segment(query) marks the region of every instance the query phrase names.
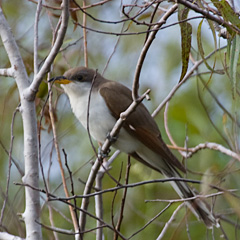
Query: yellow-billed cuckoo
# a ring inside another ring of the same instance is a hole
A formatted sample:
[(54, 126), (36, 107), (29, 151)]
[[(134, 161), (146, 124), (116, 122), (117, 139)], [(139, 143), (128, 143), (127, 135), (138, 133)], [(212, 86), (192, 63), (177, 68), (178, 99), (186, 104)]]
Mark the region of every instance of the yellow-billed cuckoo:
[[(85, 128), (87, 128), (87, 122), (88, 102), (91, 86), (92, 90), (90, 98), (89, 115), (89, 130), (92, 137), (99, 142), (103, 143), (115, 124), (121, 113), (127, 109), (132, 102), (132, 94), (130, 89), (119, 83), (114, 81), (108, 80), (104, 78), (94, 70), (83, 67), (77, 67), (67, 71), (63, 76), (56, 77), (50, 80), (60, 83), (65, 92), (69, 98), (72, 110), (75, 115)], [(181, 177), (176, 168), (184, 172), (186, 171), (185, 168), (172, 153), (162, 139), (161, 134), (156, 123), (148, 111), (142, 103), (136, 109), (126, 120), (118, 135), (117, 139), (112, 145), (116, 148), (128, 154), (137, 160), (168, 177)], [(208, 205), (200, 197), (186, 202), (192, 211), (198, 218), (203, 220), (207, 227), (211, 228), (214, 225), (218, 225), (217, 220), (211, 212)], [(181, 198), (190, 198), (196, 195), (191, 189), (186, 182), (176, 181), (171, 183)]]

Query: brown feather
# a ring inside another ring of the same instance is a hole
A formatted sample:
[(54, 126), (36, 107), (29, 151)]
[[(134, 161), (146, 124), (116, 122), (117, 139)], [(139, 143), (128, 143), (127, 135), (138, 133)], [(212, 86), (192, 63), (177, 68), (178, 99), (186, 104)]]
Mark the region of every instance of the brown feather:
[[(159, 162), (161, 158), (168, 162), (168, 164), (173, 165), (179, 169), (184, 172), (186, 171), (183, 165), (179, 161), (172, 153), (166, 145), (162, 139), (161, 134), (156, 123), (148, 111), (142, 103), (141, 103), (131, 115), (127, 118), (125, 123), (123, 127), (127, 130), (128, 133), (135, 137), (146, 146), (152, 150), (160, 155)], [(125, 111), (129, 106), (132, 102), (132, 96), (131, 92), (128, 88), (123, 85), (116, 82), (107, 80), (106, 82), (102, 84), (99, 91), (106, 103), (112, 115), (117, 119), (119, 118), (121, 112)], [(134, 156), (134, 152), (130, 154)]]

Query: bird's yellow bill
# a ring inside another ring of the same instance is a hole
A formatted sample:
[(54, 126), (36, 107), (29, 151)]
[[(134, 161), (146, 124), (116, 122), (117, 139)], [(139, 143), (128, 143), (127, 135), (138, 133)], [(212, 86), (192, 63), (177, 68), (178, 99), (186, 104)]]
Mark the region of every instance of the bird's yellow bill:
[(62, 79), (57, 79), (54, 81), (55, 83), (64, 84), (69, 84), (71, 81), (67, 79), (61, 78)]
[(68, 84), (72, 81), (68, 79), (64, 76), (57, 76), (59, 77), (55, 77), (49, 80), (48, 82), (52, 82), (62, 84)]

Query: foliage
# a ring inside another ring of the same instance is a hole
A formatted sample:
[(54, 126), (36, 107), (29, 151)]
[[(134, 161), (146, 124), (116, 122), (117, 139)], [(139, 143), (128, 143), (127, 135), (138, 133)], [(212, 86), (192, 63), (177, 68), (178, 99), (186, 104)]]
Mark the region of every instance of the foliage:
[[(177, 157), (186, 164), (188, 171), (185, 178), (202, 181), (202, 184), (188, 183), (204, 194), (222, 193), (207, 199), (220, 219), (221, 227), (208, 230), (187, 208), (182, 207), (168, 227), (162, 239), (232, 239), (237, 239), (239, 235), (239, 191), (240, 186), (239, 171), (239, 137), (240, 121), (239, 117), (240, 97), (239, 83), (240, 73), (239, 62), (240, 32), (239, 5), (238, 1), (212, 0), (207, 3), (203, 0), (191, 1), (177, 0), (178, 8), (160, 26), (159, 21), (173, 5), (175, 1), (101, 1), (70, 1), (71, 14), (65, 39), (48, 76), (43, 79), (35, 100), (40, 142), (39, 148), (44, 177), (40, 173), (40, 189), (44, 189), (55, 196), (64, 198), (65, 195), (53, 138), (53, 128), (49, 111), (47, 78), (60, 75), (68, 68), (87, 64), (91, 68), (98, 69), (106, 78), (118, 81), (131, 88), (136, 75), (137, 63), (142, 56), (141, 52), (155, 27), (156, 36), (151, 44), (140, 72), (140, 94), (150, 87), (151, 102), (144, 101), (149, 110), (154, 113), (163, 137)], [(126, 198), (123, 189), (103, 194), (104, 222), (114, 228), (121, 217), (120, 207), (124, 206), (123, 217), (120, 229), (121, 234), (127, 239), (134, 235), (131, 239), (156, 239), (161, 233), (181, 201), (174, 203), (152, 222), (149, 222), (169, 204), (164, 201), (145, 201), (159, 199), (164, 200), (179, 199), (169, 183), (147, 183), (148, 180), (163, 178), (158, 173), (149, 169), (132, 159), (128, 170), (128, 157), (121, 152), (102, 179), (102, 189), (107, 189), (126, 184), (126, 178), (130, 183), (147, 182), (143, 185), (127, 189)], [(23, 135), (22, 119), (17, 111), (12, 127), (13, 114), (19, 105), (19, 92), (16, 84), (12, 78), (1, 76), (0, 87), (0, 122), (1, 126), (0, 141), (0, 166), (1, 176), (0, 189), (1, 193), (0, 206), (4, 206), (8, 177), (10, 182), (6, 207), (1, 209), (0, 230), (25, 238), (25, 225), (18, 214), (24, 212), (24, 186), (14, 184), (21, 183), (24, 174)], [(92, 164), (96, 157), (86, 132), (73, 116), (68, 100), (59, 86), (54, 86), (53, 91), (53, 112), (62, 162), (67, 161), (70, 170), (63, 166), (69, 192), (74, 189), (74, 194), (82, 195)], [(2, 1), (1, 6), (14, 34), (29, 77), (34, 79), (34, 66), (33, 62), (34, 22), (37, 2), (33, 0), (18, 0), (16, 9), (16, 1)], [(41, 193), (41, 218), (43, 239), (74, 239), (74, 235), (66, 235), (61, 230), (74, 230), (68, 204), (58, 199), (49, 201), (46, 193)], [(61, 12), (61, 0), (46, 0), (42, 6), (39, 23), (38, 66), (41, 67), (51, 49)], [(89, 232), (84, 235), (84, 239), (95, 239), (96, 220), (88, 215), (86, 228)], [(1, 42), (0, 53), (1, 69), (11, 67), (6, 51)], [(104, 225), (103, 232), (105, 239), (122, 239), (111, 229)], [(91, 196), (88, 211), (95, 216), (95, 200)], [(12, 165), (8, 176), (9, 162), (9, 151), (12, 157)], [(81, 205), (81, 197), (75, 201), (71, 200), (71, 204)], [(195, 147), (202, 143), (206, 144), (204, 148), (195, 150)], [(60, 233), (53, 233), (52, 229), (60, 229)], [(215, 143), (211, 148), (206, 143)], [(13, 136), (13, 148), (10, 147)], [(98, 145), (94, 142), (96, 150)]]

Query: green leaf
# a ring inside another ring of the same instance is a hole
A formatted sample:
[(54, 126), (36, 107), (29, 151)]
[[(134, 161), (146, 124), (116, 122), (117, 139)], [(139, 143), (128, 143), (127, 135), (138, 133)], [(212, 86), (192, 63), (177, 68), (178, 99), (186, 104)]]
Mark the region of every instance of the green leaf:
[[(240, 20), (238, 16), (226, 0), (212, 0), (212, 2), (214, 5), (222, 15), (224, 19), (226, 22), (230, 22), (235, 26), (239, 28), (240, 28)], [(232, 28), (231, 30), (228, 26), (227, 28), (229, 32), (230, 32), (232, 36), (236, 34), (235, 33), (233, 34)]]
[(234, 100), (237, 94), (237, 70), (238, 62), (240, 51), (240, 36), (238, 35), (237, 35), (233, 38), (232, 45), (230, 52), (230, 75), (232, 82), (233, 96), (233, 98)]
[[(213, 73), (217, 71), (214, 70), (216, 60), (214, 61), (213, 68), (211, 67), (205, 59), (205, 56), (202, 44), (201, 30), (202, 26), (203, 20), (202, 20), (199, 25), (197, 31), (197, 41), (199, 52), (200, 53), (202, 60), (203, 58), (204, 63), (209, 70), (210, 70), (212, 74), (211, 73), (211, 77)], [(216, 45), (217, 45), (216, 41), (216, 37), (215, 33), (212, 28), (214, 26), (211, 26), (211, 22), (210, 21), (208, 22), (211, 29), (214, 37), (215, 48), (216, 50)]]
[(180, 22), (181, 38), (182, 56), (182, 69), (181, 76), (179, 82), (181, 82), (187, 72), (189, 60), (189, 56), (191, 48), (191, 47), (192, 27), (190, 23), (186, 22), (182, 22), (180, 21), (186, 20), (188, 15), (189, 9), (179, 4), (178, 19)]

